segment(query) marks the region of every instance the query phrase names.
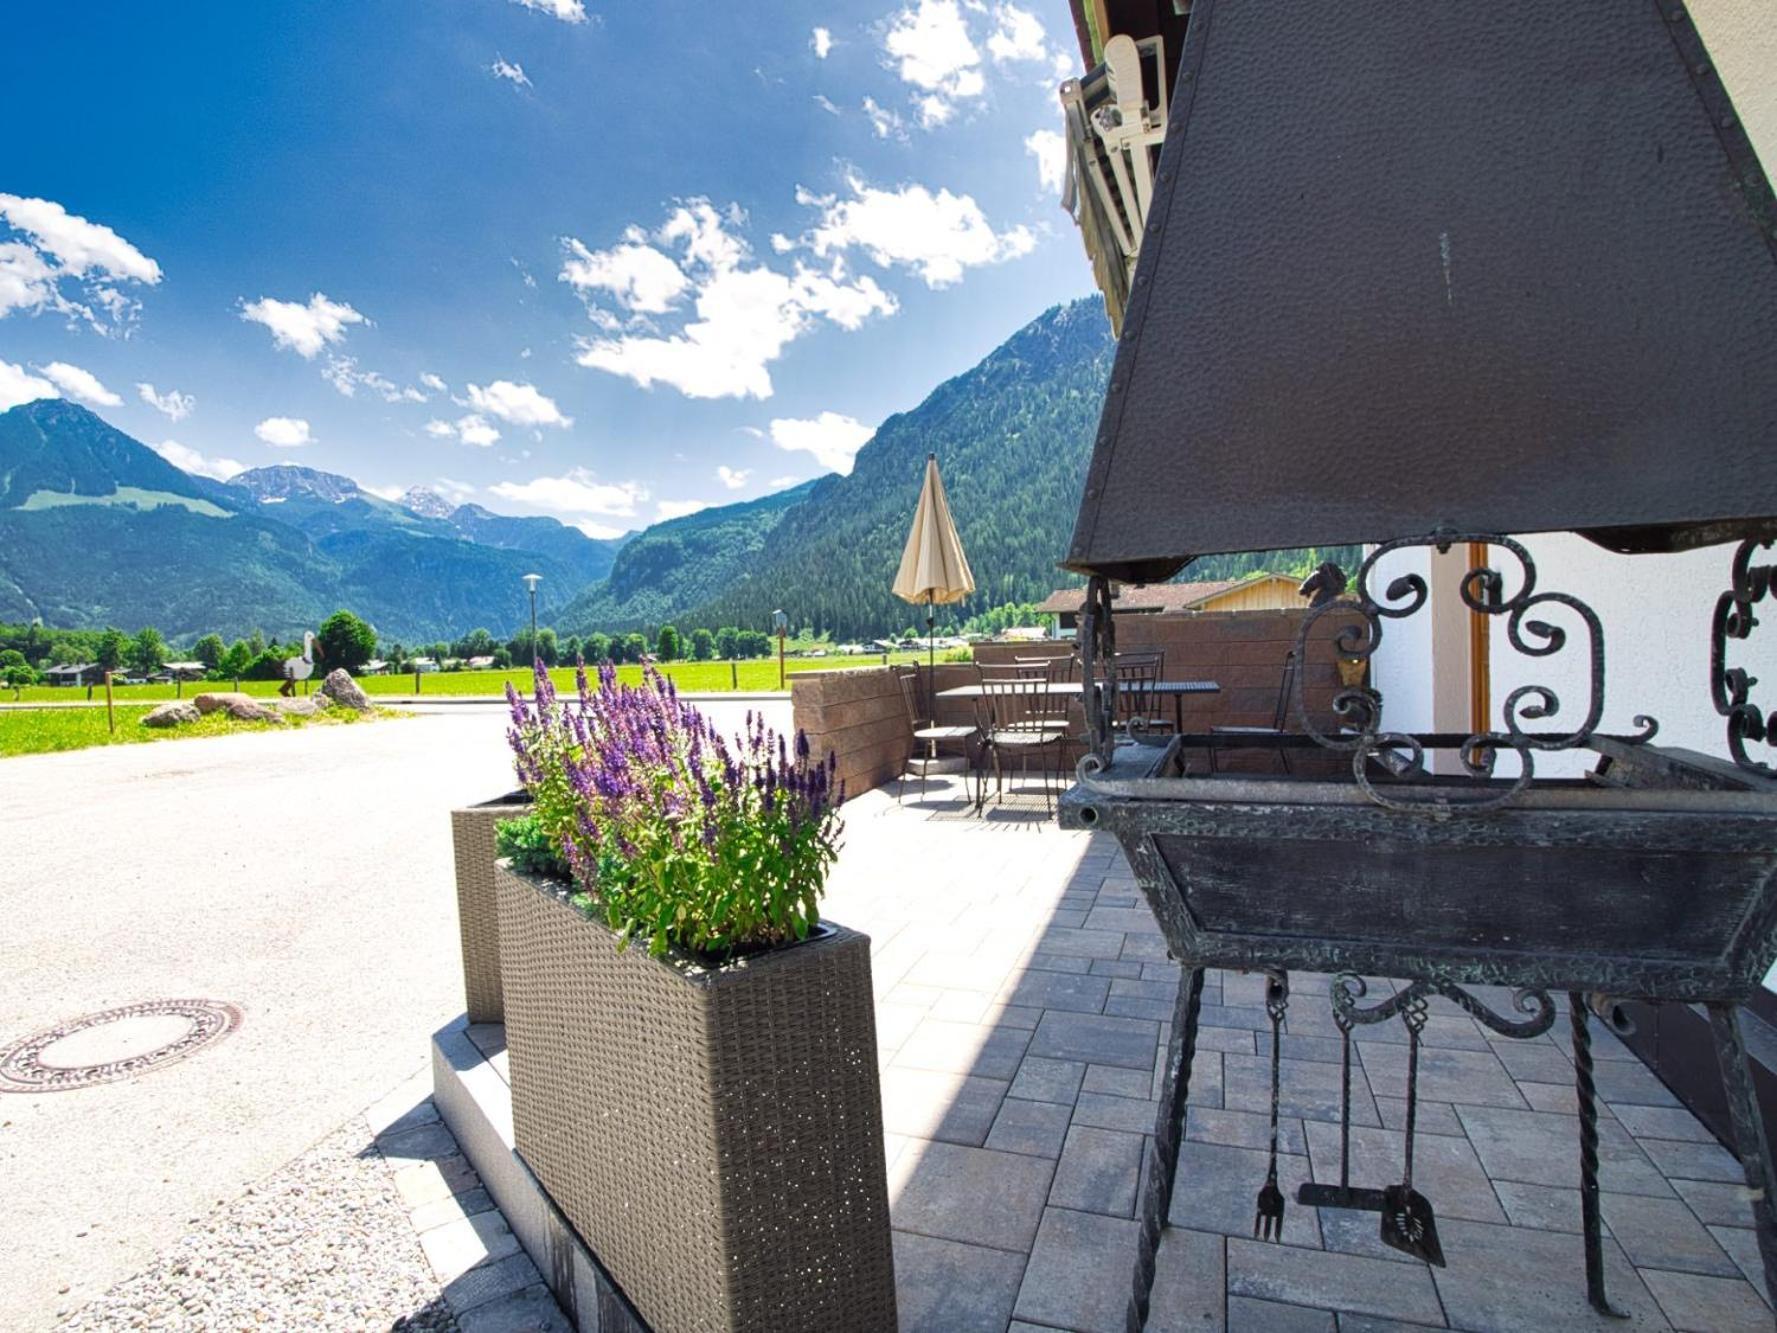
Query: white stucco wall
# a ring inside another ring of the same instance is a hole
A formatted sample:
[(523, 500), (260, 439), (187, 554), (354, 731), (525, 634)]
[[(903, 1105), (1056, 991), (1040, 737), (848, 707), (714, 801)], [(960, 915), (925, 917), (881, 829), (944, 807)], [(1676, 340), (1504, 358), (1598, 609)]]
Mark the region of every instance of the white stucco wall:
[[(1670, 556), (1622, 556), (1572, 534), (1546, 534), (1521, 539), (1537, 565), (1537, 590), (1568, 593), (1588, 604), (1598, 614), (1604, 629), (1606, 680), (1603, 731), (1630, 732), (1636, 713), (1648, 713), (1659, 721), (1658, 743), (1726, 757), (1722, 719), (1714, 710), (1709, 690), (1709, 632), (1716, 595), (1727, 587), (1732, 544)], [(1533, 726), (1543, 729), (1577, 726), (1587, 706), (1589, 665), (1581, 620), (1566, 609), (1544, 606), (1532, 614), (1569, 631), (1568, 647), (1553, 657), (1529, 659), (1511, 647), (1503, 617), (1491, 624), (1490, 657), (1494, 722), (1500, 724), (1503, 702), (1512, 690), (1526, 684), (1548, 684), (1561, 700), (1561, 713)], [(1538, 755), (1538, 775), (1573, 776), (1589, 767), (1584, 752)], [(1740, 647), (1742, 658), (1758, 654), (1757, 638)], [(1495, 567), (1510, 568), (1504, 556), (1495, 556)]]

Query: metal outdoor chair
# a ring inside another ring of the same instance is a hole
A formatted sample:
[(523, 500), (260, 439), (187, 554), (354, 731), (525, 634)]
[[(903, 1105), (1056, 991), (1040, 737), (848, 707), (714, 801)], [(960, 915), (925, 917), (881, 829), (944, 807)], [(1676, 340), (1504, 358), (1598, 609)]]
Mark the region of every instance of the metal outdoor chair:
[(1165, 656), (1159, 652), (1130, 652), (1117, 655), (1112, 664), (1117, 690), (1115, 727), (1125, 732), (1152, 732), (1173, 729), (1172, 721), (1163, 716), (1157, 706), (1160, 697), (1157, 688), (1162, 677)]
[[(929, 777), (929, 763), (937, 758), (938, 747), (942, 744), (960, 744), (966, 762), (973, 768), (969, 753), (972, 743), (979, 734), (979, 728), (971, 725), (940, 725), (931, 715), (931, 710), (923, 708), (917, 668), (899, 668), (896, 673), (907, 715), (913, 747), (908, 759), (910, 765), (922, 742), (926, 748), (926, 763), (921, 766), (920, 798), (923, 802)], [(903, 764), (897, 787), (897, 804), (903, 801), (907, 764)]]
[[(1288, 734), (1287, 723), (1295, 689), (1298, 666), (1297, 652), (1293, 648), (1286, 654), (1272, 725), (1219, 725), (1210, 727), (1211, 742), (1207, 750), (1209, 772), (1217, 772), (1217, 751), (1224, 748), (1241, 748), (1242, 739), (1278, 737)], [(1288, 749), (1280, 746), (1273, 748), (1285, 773), (1292, 772)], [(1229, 738), (1226, 745), (1214, 738)]]
[(1047, 679), (982, 678), (984, 712), (981, 718), (984, 740), (980, 805), (985, 806), (986, 763), (991, 760), (996, 780), (996, 790), (1003, 803), (1005, 756), (1018, 755), (1021, 777), (1028, 777), (1030, 758), (1034, 752), (1041, 762), (1053, 748), (1056, 761), (1054, 768), (1041, 768), (1046, 812), (1052, 811), (1051, 773), (1060, 769), (1063, 747), (1068, 739), (1067, 696), (1049, 693)]
[(1076, 659), (1072, 653), (1031, 658), (1022, 657), (1014, 659), (1014, 664), (1022, 675), (1027, 669), (1034, 673), (1039, 671), (1049, 684), (1065, 683), (1073, 680)]

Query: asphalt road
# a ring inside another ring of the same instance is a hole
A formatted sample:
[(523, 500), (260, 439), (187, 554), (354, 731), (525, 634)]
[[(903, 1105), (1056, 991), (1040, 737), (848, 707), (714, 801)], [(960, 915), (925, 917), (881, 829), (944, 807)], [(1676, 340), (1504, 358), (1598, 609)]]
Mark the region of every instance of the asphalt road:
[[(47, 1094), (0, 1094), (0, 1329), (38, 1328), (142, 1267), (189, 1222), (281, 1165), (426, 1065), (428, 1034), (462, 1009), (447, 810), (511, 788), (502, 709), (455, 706), (369, 726), (263, 733), (0, 760), (0, 1046), (80, 1014), (156, 998), (214, 998), (242, 1005), (244, 1025), (220, 1045), (129, 1082)], [(734, 727), (751, 703), (713, 706)], [(763, 705), (778, 725), (787, 722), (786, 702)]]

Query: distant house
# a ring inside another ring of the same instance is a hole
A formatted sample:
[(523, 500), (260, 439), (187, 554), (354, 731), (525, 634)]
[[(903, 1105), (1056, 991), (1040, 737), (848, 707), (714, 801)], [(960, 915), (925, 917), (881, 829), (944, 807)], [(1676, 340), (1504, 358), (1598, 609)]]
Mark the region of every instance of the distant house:
[(493, 669), (496, 660), (490, 655), (470, 657), (467, 661), (466, 665), (469, 670), (482, 670)]
[(94, 663), (80, 663), (48, 667), (45, 673), (46, 683), (52, 686), (75, 686), (90, 685), (102, 683), (104, 676), (103, 668)]
[(1005, 628), (997, 637), (1002, 641), (1015, 642), (1037, 642), (1049, 638), (1049, 631), (1041, 626), (1018, 626)]
[(359, 670), (359, 675), (383, 675), (389, 672), (389, 663), (381, 659), (372, 659), (362, 664)]
[[(1298, 579), (1285, 575), (1267, 572), (1230, 579), (1195, 582), (1113, 586), (1113, 609), (1117, 615), (1292, 609), (1301, 609), (1307, 605), (1298, 592)], [(1085, 592), (1082, 588), (1058, 589), (1035, 608), (1039, 613), (1056, 614), (1061, 632), (1076, 631)]]
[(201, 680), (207, 671), (205, 664), (198, 661), (165, 662), (158, 678), (189, 681)]
[(410, 660), (409, 666), (416, 672), (424, 673), (437, 672), (440, 668), (439, 663), (431, 657), (417, 657)]

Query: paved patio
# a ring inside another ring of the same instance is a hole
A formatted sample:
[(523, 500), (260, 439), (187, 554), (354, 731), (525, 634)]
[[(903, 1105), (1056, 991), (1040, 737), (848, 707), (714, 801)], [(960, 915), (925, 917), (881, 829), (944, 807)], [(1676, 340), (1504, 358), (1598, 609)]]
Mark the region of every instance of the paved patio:
[[(1133, 1218), (1179, 974), (1119, 850), (1108, 836), (1060, 832), (1031, 801), (972, 820), (949, 790), (920, 803), (910, 786), (905, 807), (881, 790), (855, 802), (827, 911), (872, 935), (898, 1282), (904, 1329), (1121, 1331), (1137, 1225)], [(1630, 1052), (1595, 1024), (1608, 1284), (1627, 1323), (1598, 1318), (1585, 1303), (1579, 1222), (1577, 1144), (1565, 1019), (1543, 1039), (1496, 1039), (1450, 1002), (1437, 1000), (1423, 1043), (1415, 1184), (1434, 1204), (1449, 1268), (1432, 1270), (1380, 1244), (1375, 1215), (1302, 1208), (1293, 1199), (1301, 1180), (1338, 1180), (1340, 1051), (1321, 976), (1295, 975), (1283, 1046), (1280, 1180), (1289, 1198), (1282, 1245), (1252, 1241), (1254, 1199), (1266, 1171), (1270, 1040), (1261, 976), (1209, 975), (1187, 1130), (1150, 1328), (1213, 1330), (1672, 1328), (1722, 1331), (1771, 1328), (1737, 1163)], [(1353, 1063), (1353, 1183), (1384, 1186), (1400, 1174), (1406, 1047), (1403, 1027), (1359, 1029)]]

